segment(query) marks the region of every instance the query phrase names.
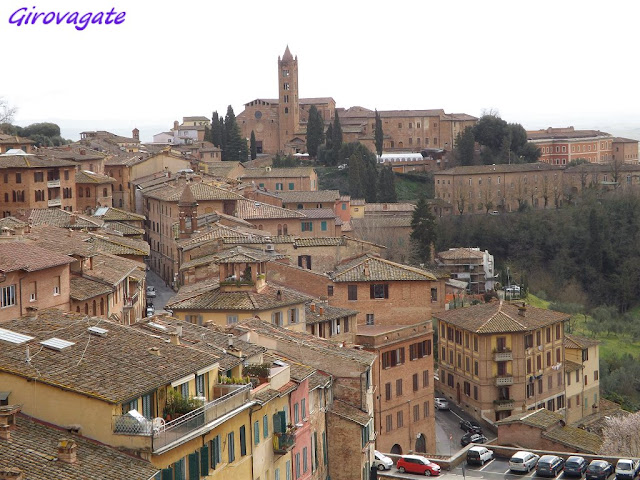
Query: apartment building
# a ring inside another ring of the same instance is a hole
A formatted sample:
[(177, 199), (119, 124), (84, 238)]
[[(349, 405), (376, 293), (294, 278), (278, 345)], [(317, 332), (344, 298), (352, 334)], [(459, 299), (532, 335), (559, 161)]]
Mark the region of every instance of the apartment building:
[(274, 168), (270, 167), (262, 168), (247, 168), (239, 179), (244, 182), (253, 184), (270, 192), (297, 191), (314, 191), (318, 190), (318, 178), (317, 173), (313, 167)]
[(0, 134), (0, 153), (6, 153), (10, 150), (21, 150), (26, 153), (32, 153), (33, 149), (34, 141), (23, 137), (5, 134)]
[(565, 363), (564, 367), (566, 388), (566, 400), (565, 421), (572, 424), (587, 416), (599, 412), (600, 395), (599, 384), (599, 342), (596, 340), (565, 333), (564, 344)]
[(113, 199), (113, 184), (117, 181), (110, 177), (85, 170), (75, 172), (76, 194), (76, 207), (78, 211), (91, 214), (97, 209), (101, 207), (111, 207)]
[(450, 276), (450, 278), (466, 282), (468, 291), (473, 294), (480, 294), (495, 289), (495, 283), (494, 258), (486, 249), (483, 253), (479, 248), (450, 248), (449, 250), (437, 253), (435, 257), (435, 261), (441, 269), (447, 272)]
[(0, 185), (0, 207), (3, 213), (3, 217), (14, 216), (31, 208), (59, 208), (69, 211), (76, 211), (75, 180), (76, 163), (65, 160), (51, 159), (21, 152), (0, 155), (0, 174), (2, 178)]
[(566, 407), (566, 398), (564, 372), (565, 356), (564, 341), (564, 323), (570, 318), (566, 314), (519, 304), (494, 302), (436, 313), (439, 332), (439, 353), (440, 367), (438, 388), (449, 398), (473, 415), (491, 422), (501, 420), (517, 412), (545, 408), (551, 411), (562, 410)]

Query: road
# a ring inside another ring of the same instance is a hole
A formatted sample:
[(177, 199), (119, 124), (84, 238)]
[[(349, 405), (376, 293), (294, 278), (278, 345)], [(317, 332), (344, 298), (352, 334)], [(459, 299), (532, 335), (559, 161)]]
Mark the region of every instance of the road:
[(156, 297), (148, 299), (148, 302), (152, 302), (156, 313), (160, 313), (164, 308), (166, 304), (172, 296), (174, 296), (176, 292), (169, 288), (161, 278), (151, 270), (146, 271), (146, 282), (148, 286), (154, 286), (156, 289)]

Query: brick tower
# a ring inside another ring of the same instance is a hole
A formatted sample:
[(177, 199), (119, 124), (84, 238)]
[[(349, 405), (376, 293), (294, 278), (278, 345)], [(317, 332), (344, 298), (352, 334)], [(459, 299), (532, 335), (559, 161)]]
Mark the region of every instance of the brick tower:
[(298, 74), (298, 67), (297, 56), (294, 58), (287, 46), (282, 58), (278, 57), (278, 61), (279, 103), (278, 107), (279, 129), (279, 151), (285, 152), (285, 145), (292, 139), (299, 128), (300, 123), (299, 118)]

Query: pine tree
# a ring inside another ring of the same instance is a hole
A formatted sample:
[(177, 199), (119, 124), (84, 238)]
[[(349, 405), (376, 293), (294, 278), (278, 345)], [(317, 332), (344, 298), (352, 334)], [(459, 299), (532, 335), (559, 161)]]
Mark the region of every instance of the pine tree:
[(315, 158), (317, 157), (318, 147), (324, 142), (324, 121), (321, 114), (313, 104), (309, 110), (307, 126), (307, 151), (311, 157)]
[(393, 172), (390, 167), (383, 167), (380, 172), (378, 184), (378, 193), (377, 197), (379, 202), (392, 203), (397, 202), (397, 194), (395, 188), (395, 177)]
[(251, 160), (252, 160), (256, 159), (257, 155), (257, 148), (255, 134), (253, 130), (251, 131), (250, 142), (250, 152)]
[(375, 113), (375, 123), (374, 140), (377, 153), (379, 156), (382, 155), (383, 147), (383, 137), (384, 137), (381, 118), (376, 108)]
[(472, 127), (466, 127), (463, 132), (459, 132), (456, 139), (455, 156), (460, 166), (469, 166), (475, 163), (474, 157), (475, 149), (475, 139)]
[(421, 196), (413, 213), (411, 222), (412, 232), (410, 236), (415, 247), (416, 255), (420, 262), (429, 263), (431, 259), (431, 249), (437, 238), (437, 234), (435, 218), (428, 204), (424, 195)]
[(248, 155), (248, 148), (246, 140), (241, 135), (239, 126), (237, 124), (234, 112), (232, 106), (229, 104), (224, 122), (226, 141), (226, 160), (239, 161), (246, 162)]

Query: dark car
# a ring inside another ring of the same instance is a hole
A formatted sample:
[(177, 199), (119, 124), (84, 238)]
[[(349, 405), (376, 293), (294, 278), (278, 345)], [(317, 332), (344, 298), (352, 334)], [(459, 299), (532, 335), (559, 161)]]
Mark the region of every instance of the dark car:
[(466, 420), (461, 420), (460, 423), (460, 428), (464, 431), (468, 433), (470, 432), (473, 433), (477, 433), (482, 434), (482, 428), (477, 424), (473, 422)]
[(540, 476), (546, 476), (555, 477), (563, 468), (565, 461), (561, 458), (557, 456), (553, 455), (543, 455), (538, 461), (536, 468), (536, 474)]
[(584, 458), (580, 456), (570, 456), (566, 461), (564, 467), (564, 476), (570, 476), (581, 477), (585, 472), (587, 470), (588, 464)]
[(464, 434), (460, 442), (463, 447), (471, 443), (478, 443), (482, 444), (487, 442), (487, 438), (483, 435), (479, 433), (469, 432)]
[(592, 460), (588, 466), (586, 472), (586, 480), (606, 480), (613, 472), (613, 465), (606, 461), (602, 460)]

